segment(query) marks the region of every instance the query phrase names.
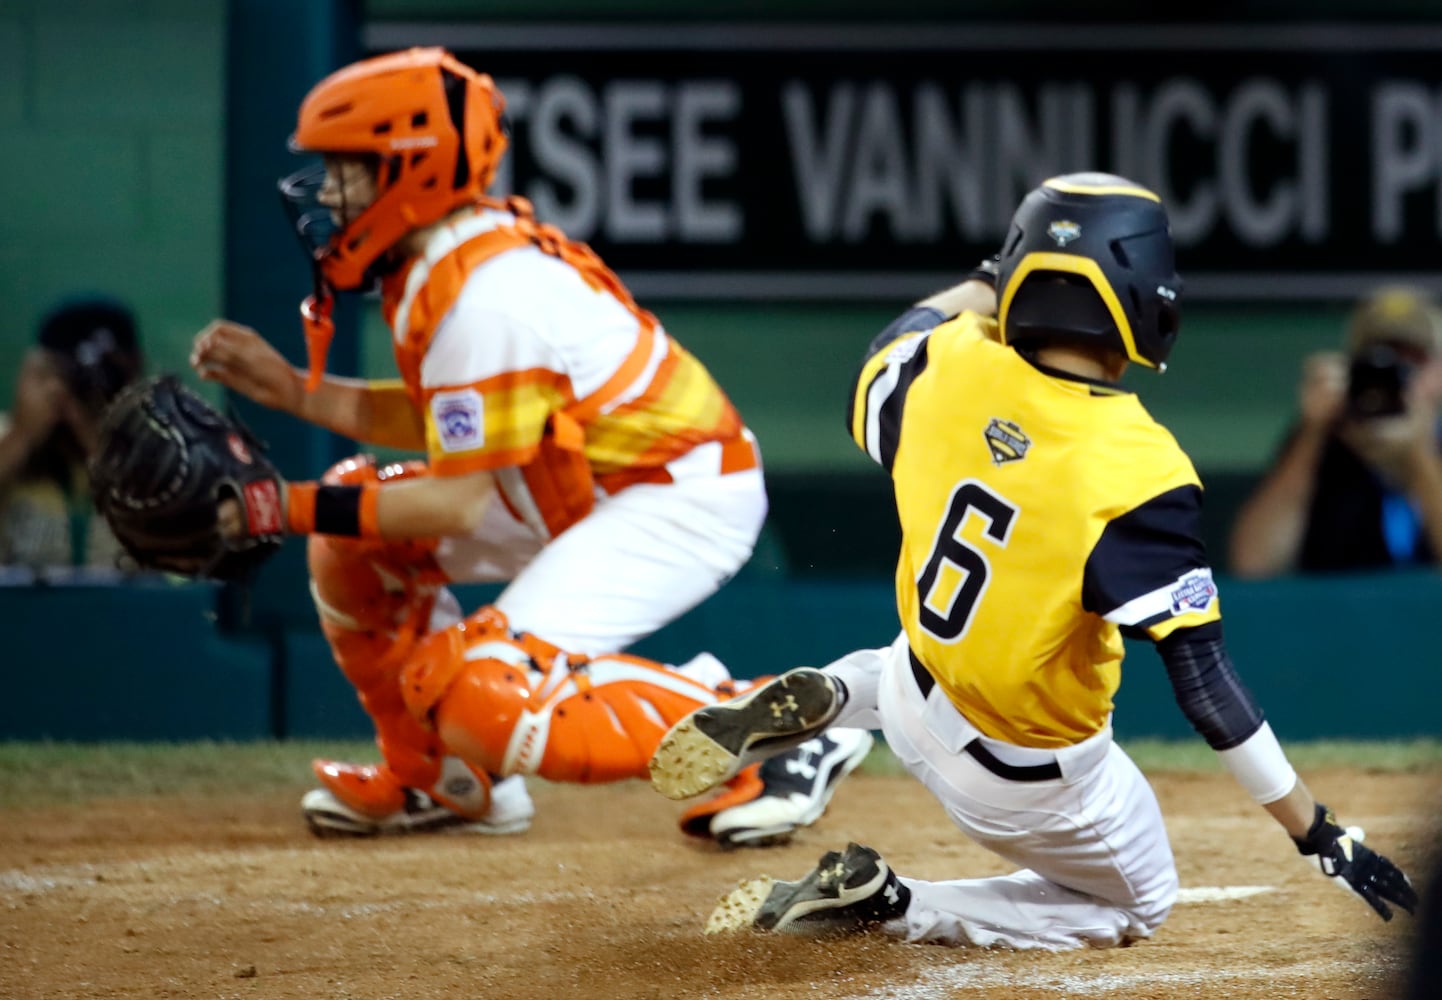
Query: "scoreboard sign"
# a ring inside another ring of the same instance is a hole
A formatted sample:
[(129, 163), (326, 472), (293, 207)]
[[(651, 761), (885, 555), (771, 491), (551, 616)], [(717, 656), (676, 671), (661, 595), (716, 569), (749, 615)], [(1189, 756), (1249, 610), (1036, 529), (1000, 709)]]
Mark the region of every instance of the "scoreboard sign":
[(1383, 279), (1442, 285), (1442, 26), (978, 26), (413, 24), (381, 21), (366, 28), (365, 46), (375, 52), (415, 45), (443, 45), (497, 80), (507, 97), (512, 146), (497, 186), (529, 196), (541, 217), (596, 247), (641, 295), (668, 297), (891, 299), (930, 292), (999, 247), (1017, 200), (1040, 180), (1059, 173), (1098, 169), (1131, 177), (1157, 190), (1169, 208), (1190, 298), (1351, 298)]

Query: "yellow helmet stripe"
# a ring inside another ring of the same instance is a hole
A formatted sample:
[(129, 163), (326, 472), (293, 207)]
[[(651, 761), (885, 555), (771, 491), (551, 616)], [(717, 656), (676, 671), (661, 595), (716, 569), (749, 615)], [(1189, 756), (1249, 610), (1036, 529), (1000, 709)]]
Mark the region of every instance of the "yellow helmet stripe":
[(1066, 193), (1096, 196), (1113, 195), (1133, 196), (1161, 203), (1160, 197), (1152, 191), (1138, 186), (1122, 185), (1092, 185), (1069, 183), (1060, 178), (1053, 178), (1044, 182), (1044, 186)]
[(1100, 295), (1121, 336), (1129, 359), (1149, 367), (1157, 367), (1137, 351), (1134, 335), (1128, 319), (1116, 293), (1106, 278), (1098, 262), (1088, 257), (1054, 252), (1033, 252), (1023, 257), (1005, 289), (999, 308), (998, 319), (1002, 337), (1006, 338), (1006, 322), (1011, 303), (1017, 290), (1028, 275), (1037, 271), (1047, 271), (1075, 274), (1086, 278)]

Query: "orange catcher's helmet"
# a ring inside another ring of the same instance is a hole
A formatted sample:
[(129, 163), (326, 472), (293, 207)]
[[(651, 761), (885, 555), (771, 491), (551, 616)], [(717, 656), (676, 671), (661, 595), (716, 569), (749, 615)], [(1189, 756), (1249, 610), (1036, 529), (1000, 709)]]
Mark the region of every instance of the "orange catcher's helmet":
[(315, 291), (300, 305), (309, 361), (308, 391), (320, 385), (333, 332), (333, 289), (356, 290), (372, 284), (382, 256), (410, 231), (439, 221), (451, 211), (482, 198), (509, 144), (503, 120), (504, 100), (491, 78), (464, 65), (440, 47), (409, 49), (357, 62), (326, 77), (303, 99), (290, 145), (294, 151), (357, 155), (369, 159), (375, 173), (375, 199), (356, 217), (343, 225), (318, 199), (325, 180), (324, 165), (315, 165), (284, 178), (279, 187), (296, 231), (313, 261)]
[(350, 223), (338, 229), (328, 213), (314, 200), (325, 173), (316, 167), (284, 179), (280, 186), (294, 212), (297, 229), (331, 288), (347, 290), (366, 286), (375, 262), (410, 230), (436, 222), (456, 208), (476, 201), (487, 189), (509, 142), (502, 121), (504, 100), (490, 76), (476, 72), (442, 48), (410, 49), (360, 61), (327, 76), (302, 101), (290, 147), (297, 151), (352, 154), (375, 158), (376, 196), (372, 204)]

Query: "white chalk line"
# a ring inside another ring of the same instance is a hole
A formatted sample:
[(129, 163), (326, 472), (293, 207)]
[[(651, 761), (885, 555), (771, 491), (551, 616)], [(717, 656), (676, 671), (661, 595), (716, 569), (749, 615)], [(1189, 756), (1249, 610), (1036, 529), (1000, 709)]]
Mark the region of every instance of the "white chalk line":
[[(0, 890), (36, 896), (62, 890), (93, 886), (108, 879), (122, 882), (133, 876), (154, 875), (177, 866), (178, 859), (47, 866), (30, 871), (18, 869), (0, 871)], [(1239, 885), (1235, 886), (1185, 887), (1178, 891), (1177, 904), (1193, 904), (1237, 900), (1274, 891), (1276, 887), (1261, 885)], [(231, 852), (224, 865), (224, 873), (232, 876), (250, 866), (260, 869), (280, 856), (297, 856), (306, 852), (296, 849), (285, 849), (280, 851)], [(595, 894), (563, 891), (537, 895), (497, 895), (477, 893), (473, 897), (479, 902), (496, 902), (503, 899), (521, 903), (536, 902), (555, 902), (578, 898), (593, 898)], [(380, 912), (400, 904), (366, 903), (344, 911), (352, 915), (367, 912)], [(291, 911), (333, 912), (331, 908), (321, 907), (308, 902), (278, 904)], [(213, 898), (206, 896), (195, 896), (196, 900)]]
[[(992, 988), (1025, 989), (1063, 995), (1092, 996), (1101, 993), (1147, 989), (1154, 996), (1158, 986), (1200, 987), (1209, 991), (1210, 995), (1221, 996), (1224, 986), (1266, 983), (1271, 990), (1280, 978), (1306, 983), (1322, 976), (1358, 975), (1356, 964), (1340, 960), (1328, 960), (1262, 968), (1213, 968), (1185, 972), (1147, 971), (1134, 973), (1058, 974), (1054, 972), (1021, 972), (977, 962), (962, 962), (943, 968), (928, 969), (921, 976), (921, 982), (905, 986), (891, 985), (848, 997), (842, 1000), (954, 1000), (958, 989), (983, 990)], [(1368, 974), (1384, 974), (1401, 968), (1401, 961), (1389, 956), (1379, 956), (1379, 964), (1368, 970)]]
[(1274, 891), (1276, 887), (1263, 885), (1240, 885), (1234, 886), (1199, 887), (1185, 887), (1178, 890), (1177, 903), (1182, 904), (1218, 902), (1245, 898)]

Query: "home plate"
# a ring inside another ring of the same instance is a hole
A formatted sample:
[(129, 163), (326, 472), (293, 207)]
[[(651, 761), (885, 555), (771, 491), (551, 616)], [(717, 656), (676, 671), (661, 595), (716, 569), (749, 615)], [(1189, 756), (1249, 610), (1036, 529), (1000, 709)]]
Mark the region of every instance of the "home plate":
[(1272, 891), (1276, 887), (1268, 886), (1243, 886), (1202, 887), (1182, 888), (1178, 890), (1177, 903), (1206, 903), (1244, 898)]

